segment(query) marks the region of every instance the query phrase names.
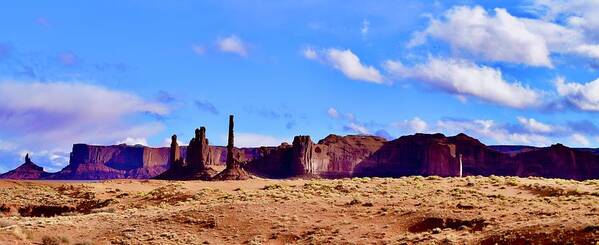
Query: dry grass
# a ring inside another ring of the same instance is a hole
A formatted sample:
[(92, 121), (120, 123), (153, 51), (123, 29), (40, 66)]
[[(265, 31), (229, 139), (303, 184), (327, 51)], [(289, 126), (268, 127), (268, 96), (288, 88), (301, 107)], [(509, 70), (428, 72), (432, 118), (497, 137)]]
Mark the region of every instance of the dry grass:
[[(52, 217), (0, 217), (0, 227), (20, 227), (20, 238), (6, 230), (0, 231), (0, 244), (21, 240), (39, 243), (57, 241), (61, 244), (73, 243), (88, 244), (92, 242), (120, 244), (199, 244), (204, 243), (225, 244), (296, 243), (305, 244), (342, 243), (395, 243), (401, 240), (410, 243), (464, 244), (491, 241), (503, 243), (519, 242), (513, 238), (531, 237), (523, 243), (543, 242), (541, 233), (554, 234), (560, 243), (594, 241), (598, 239), (599, 229), (595, 229), (599, 221), (599, 185), (597, 181), (567, 181), (555, 179), (469, 176), (464, 178), (443, 178), (436, 176), (423, 177), (417, 176), (394, 179), (382, 178), (358, 178), (335, 180), (260, 180), (217, 182), (187, 181), (183, 182), (157, 181), (112, 181), (100, 183), (71, 184), (59, 183), (41, 183), (14, 185), (0, 191), (0, 202), (19, 207), (39, 205), (46, 196), (57, 206), (75, 203), (105, 204), (90, 206), (90, 213), (76, 210), (68, 215), (62, 214)], [(62, 237), (43, 237), (57, 230), (66, 232)]]

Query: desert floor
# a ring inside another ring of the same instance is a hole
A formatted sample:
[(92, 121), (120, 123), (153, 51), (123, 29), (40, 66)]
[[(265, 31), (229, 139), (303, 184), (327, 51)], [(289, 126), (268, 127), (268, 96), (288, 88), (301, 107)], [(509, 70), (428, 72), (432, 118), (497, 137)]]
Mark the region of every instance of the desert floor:
[(437, 244), (526, 244), (533, 243), (552, 244), (597, 244), (599, 240), (599, 180), (581, 182), (554, 179), (500, 177), (485, 177), (443, 178), (436, 177), (362, 178), (335, 180), (276, 180), (254, 179), (245, 181), (208, 182), (200, 181), (114, 180), (92, 183), (76, 182), (0, 181), (0, 244), (284, 244), (288, 243), (311, 244), (412, 244), (416, 243)]

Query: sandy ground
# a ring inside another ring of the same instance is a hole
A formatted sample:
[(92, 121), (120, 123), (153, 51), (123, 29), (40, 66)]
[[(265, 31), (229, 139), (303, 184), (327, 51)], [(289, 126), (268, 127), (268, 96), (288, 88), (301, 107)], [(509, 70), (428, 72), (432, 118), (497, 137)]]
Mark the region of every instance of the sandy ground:
[(72, 182), (16, 181), (0, 181), (0, 244), (284, 244), (288, 243), (311, 244), (518, 244), (599, 244), (599, 180), (581, 182), (554, 179), (498, 177), (490, 176), (457, 178), (409, 177), (396, 179), (376, 178), (361, 178), (337, 180), (273, 180), (255, 179), (247, 181), (208, 182), (200, 181), (164, 181), (114, 180), (92, 183)]

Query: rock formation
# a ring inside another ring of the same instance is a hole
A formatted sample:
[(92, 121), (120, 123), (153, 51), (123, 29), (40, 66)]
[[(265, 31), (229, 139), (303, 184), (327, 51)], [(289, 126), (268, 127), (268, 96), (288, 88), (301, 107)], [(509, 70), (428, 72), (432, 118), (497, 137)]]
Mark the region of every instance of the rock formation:
[(154, 148), (139, 146), (118, 145), (114, 146), (96, 146), (81, 144), (74, 144), (69, 165), (59, 172), (50, 174), (45, 172), (26, 157), (24, 164), (14, 170), (0, 176), (2, 178), (47, 179), (74, 179), (151, 178), (160, 174), (159, 178), (170, 179), (206, 179), (215, 173), (210, 171), (210, 166), (226, 164), (226, 169), (213, 178), (217, 180), (250, 178), (248, 172), (257, 176), (271, 178), (286, 178), (309, 177), (335, 178), (369, 176), (392, 177), (419, 175), (459, 176), (461, 155), (463, 176), (476, 175), (500, 175), (549, 177), (553, 178), (592, 179), (599, 178), (599, 156), (597, 149), (583, 149), (571, 148), (558, 144), (548, 147), (510, 146), (487, 146), (475, 139), (464, 134), (448, 137), (441, 134), (418, 134), (406, 136), (390, 141), (374, 136), (353, 135), (345, 136), (330, 135), (315, 143), (307, 136), (296, 136), (291, 145), (284, 143), (277, 147), (241, 148), (234, 148), (233, 118), (230, 117), (229, 142), (227, 146), (208, 146), (204, 128), (198, 129), (189, 147), (179, 146), (176, 141), (176, 136), (172, 138), (171, 148)]
[(165, 171), (169, 168), (169, 148), (154, 148), (142, 146), (129, 146), (124, 144), (109, 146), (99, 146), (83, 144), (74, 144), (68, 165), (60, 171), (48, 177), (50, 179), (96, 180), (103, 179), (123, 178), (134, 179), (145, 179), (153, 177)]
[(226, 167), (223, 171), (216, 175), (213, 179), (216, 180), (242, 180), (249, 179), (250, 175), (240, 166), (240, 159), (239, 161), (241, 155), (238, 149), (234, 148), (234, 119), (233, 115), (230, 115), (229, 120), (228, 145), (227, 143), (227, 161)]
[(206, 137), (206, 127), (201, 127), (200, 129), (196, 129), (195, 134), (195, 138), (191, 140), (190, 144), (188, 147), (188, 153), (187, 158), (189, 161), (187, 164), (189, 175), (186, 179), (190, 179), (209, 180), (216, 174), (215, 170), (207, 166), (208, 161), (210, 152), (208, 139)]
[(170, 146), (169, 163), (172, 169), (172, 167), (182, 168), (184, 163), (183, 159), (181, 157), (180, 149), (177, 141), (177, 137), (176, 135), (172, 135), (171, 140), (172, 141)]
[(8, 172), (0, 175), (0, 179), (24, 179), (29, 180), (42, 179), (48, 176), (50, 174), (43, 170), (43, 168), (33, 163), (29, 157), (29, 154), (26, 154), (25, 158), (25, 162), (15, 169)]
[(201, 127), (200, 129), (196, 129), (194, 138), (191, 139), (189, 145), (186, 150), (186, 160), (184, 163), (178, 154), (180, 150), (177, 142), (176, 141), (176, 135), (173, 134), (170, 152), (171, 160), (173, 163), (169, 169), (155, 178), (160, 179), (196, 180), (209, 180), (216, 174), (215, 170), (207, 166), (209, 160), (210, 150), (208, 140), (206, 137), (206, 127)]
[(533, 176), (580, 179), (588, 179), (599, 178), (599, 156), (590, 150), (578, 150), (559, 145), (543, 148), (530, 147), (515, 153), (511, 147), (500, 147), (510, 151), (506, 153), (498, 151), (465, 134), (448, 137), (441, 134), (416, 134), (398, 138), (388, 142), (381, 138), (373, 136), (342, 136), (330, 135), (315, 144), (306, 136), (295, 136), (292, 146), (283, 145), (274, 149), (268, 148), (263, 149), (264, 155), (248, 163), (246, 167), (252, 174), (272, 178), (281, 178), (315, 176), (329, 178), (370, 176), (385, 177), (396, 177), (416, 175), (460, 176), (460, 159), (462, 160), (462, 176), (475, 175), (496, 175)]
[(377, 151), (385, 144), (386, 140), (380, 137), (374, 136), (366, 136), (358, 135), (341, 137), (336, 135), (330, 135), (316, 144), (314, 144), (309, 136), (295, 136), (291, 146), (284, 144), (274, 149), (266, 148), (262, 151), (268, 152), (267, 156), (259, 158), (248, 163), (246, 168), (255, 175), (273, 178), (304, 177), (314, 176), (328, 178), (335, 178), (350, 177), (355, 175), (354, 170), (357, 165), (361, 163)]

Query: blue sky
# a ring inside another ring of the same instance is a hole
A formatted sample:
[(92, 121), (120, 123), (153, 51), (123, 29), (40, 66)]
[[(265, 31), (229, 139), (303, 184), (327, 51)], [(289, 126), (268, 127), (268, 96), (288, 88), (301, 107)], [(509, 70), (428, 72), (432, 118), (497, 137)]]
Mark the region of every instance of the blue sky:
[(599, 4), (593, 1), (536, 1), (364, 1), (121, 1), (117, 3), (106, 1), (18, 1), (4, 4), (0, 24), (0, 173), (18, 165), (26, 152), (32, 153), (34, 161), (54, 172), (65, 166), (72, 143), (113, 144), (121, 142), (163, 146), (174, 132), (185, 144), (197, 126), (206, 126), (211, 144), (225, 144), (228, 114), (235, 114), (238, 144), (242, 146), (276, 145), (300, 134), (309, 134), (316, 141), (330, 134), (375, 134), (391, 138), (418, 132), (454, 134), (464, 132), (488, 144), (523, 144), (544, 146), (559, 142), (572, 146), (599, 147), (599, 129), (596, 121), (599, 104), (599, 19)]

